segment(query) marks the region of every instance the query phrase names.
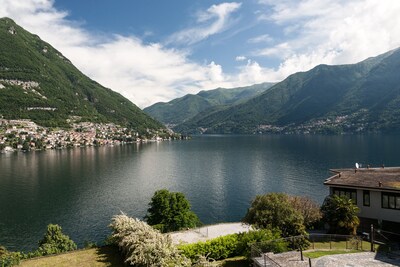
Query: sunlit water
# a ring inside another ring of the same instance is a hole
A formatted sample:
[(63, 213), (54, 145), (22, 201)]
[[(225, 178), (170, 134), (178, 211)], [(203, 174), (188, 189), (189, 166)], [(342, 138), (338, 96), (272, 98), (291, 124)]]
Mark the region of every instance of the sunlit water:
[(145, 214), (151, 197), (156, 190), (164, 188), (184, 193), (192, 204), (192, 208), (204, 223), (239, 221), (244, 215), (255, 195), (270, 192), (285, 192), (298, 195), (306, 195), (321, 203), (328, 192), (322, 182), (330, 175), (328, 168), (353, 167), (355, 162), (374, 165), (399, 166), (400, 139), (396, 136), (371, 135), (365, 136), (308, 136), (272, 135), (270, 136), (198, 136), (189, 141), (176, 141), (122, 146), (5, 154), (0, 154), (0, 245), (4, 245), (10, 250), (27, 250), (34, 249), (44, 233), (48, 223), (56, 223), (61, 225), (64, 232), (81, 246), (86, 241), (101, 243), (110, 232), (107, 227), (112, 216), (122, 211), (131, 216), (142, 218)]

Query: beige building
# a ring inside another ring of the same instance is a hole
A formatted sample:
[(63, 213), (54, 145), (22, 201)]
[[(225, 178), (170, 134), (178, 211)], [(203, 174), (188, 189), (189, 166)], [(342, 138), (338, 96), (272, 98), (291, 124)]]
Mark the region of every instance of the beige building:
[(381, 168), (368, 168), (346, 169), (334, 169), (330, 171), (334, 174), (323, 183), (328, 186), (331, 194), (344, 195), (351, 199), (356, 203), (360, 210), (359, 216), (361, 223), (359, 229), (367, 232), (371, 224), (383, 229), (392, 230), (397, 229), (396, 233), (400, 231), (400, 167), (387, 168), (382, 166)]

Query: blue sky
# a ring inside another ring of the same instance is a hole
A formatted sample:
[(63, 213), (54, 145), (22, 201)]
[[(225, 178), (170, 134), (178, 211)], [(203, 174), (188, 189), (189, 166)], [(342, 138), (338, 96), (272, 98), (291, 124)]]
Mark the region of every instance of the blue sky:
[(221, 87), (229, 88), (265, 82), (282, 80), (292, 73), (308, 70), (319, 64), (345, 64), (354, 63), (400, 46), (400, 0), (283, 0), (279, 1), (265, 0), (227, 1), (189, 0), (120, 0), (116, 1), (96, 0), (0, 0), (0, 17), (9, 16), (26, 29), (38, 35), (68, 57), (80, 70), (93, 79), (123, 95), (142, 108), (159, 101), (167, 101), (185, 94)]

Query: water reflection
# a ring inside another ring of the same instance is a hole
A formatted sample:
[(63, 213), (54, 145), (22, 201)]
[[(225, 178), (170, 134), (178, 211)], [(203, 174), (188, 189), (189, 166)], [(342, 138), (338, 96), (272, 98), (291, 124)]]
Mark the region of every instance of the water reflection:
[(164, 188), (185, 193), (202, 222), (211, 223), (226, 221), (237, 221), (242, 218), (255, 195), (270, 192), (284, 192), (301, 195), (308, 195), (321, 203), (328, 191), (323, 185), (323, 180), (329, 176), (328, 168), (351, 167), (357, 162), (379, 166), (383, 163), (387, 166), (399, 166), (399, 159), (396, 154), (400, 147), (400, 140), (395, 136), (369, 135), (363, 136), (199, 136), (190, 141), (179, 141), (108, 147), (25, 153), (0, 154), (0, 243), (10, 249), (33, 249), (44, 233), (47, 223), (59, 223), (70, 237), (82, 245), (84, 241), (101, 242), (109, 233), (107, 227), (112, 216), (122, 211), (132, 216), (143, 217), (146, 212), (148, 203), (155, 190)]

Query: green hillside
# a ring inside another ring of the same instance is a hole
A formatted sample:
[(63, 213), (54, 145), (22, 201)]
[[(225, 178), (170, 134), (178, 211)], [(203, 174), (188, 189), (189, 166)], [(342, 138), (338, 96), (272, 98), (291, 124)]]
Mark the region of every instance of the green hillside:
[(148, 128), (153, 129), (165, 128), (161, 124), (144, 113), (136, 106), (121, 95), (102, 86), (81, 73), (71, 62), (49, 44), (43, 41), (37, 36), (26, 31), (9, 18), (1, 18), (0, 23), (0, 114), (6, 119), (30, 119), (43, 126), (52, 127), (69, 127), (67, 120), (72, 117), (81, 121), (106, 122), (113, 122), (142, 132)]
[(206, 91), (202, 91), (195, 95), (189, 94), (166, 103), (157, 103), (144, 109), (145, 112), (154, 118), (166, 124), (171, 124), (173, 125), (180, 124), (196, 116), (201, 112), (219, 110), (225, 108), (225, 106), (234, 105), (249, 99), (260, 94), (272, 86), (272, 83), (263, 83), (261, 84), (244, 87), (229, 89), (220, 88)]
[(194, 133), (251, 133), (274, 132), (327, 133), (360, 132), (396, 132), (400, 130), (400, 78), (398, 74), (400, 70), (400, 50), (394, 50), (374, 58), (370, 58), (357, 64), (331, 66), (325, 65), (320, 65), (309, 71), (294, 74), (271, 88), (264, 93), (245, 102), (222, 110), (196, 117), (175, 128), (179, 131)]

